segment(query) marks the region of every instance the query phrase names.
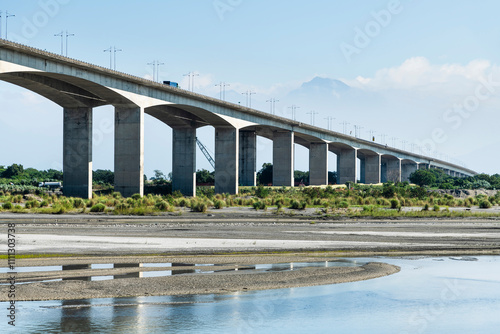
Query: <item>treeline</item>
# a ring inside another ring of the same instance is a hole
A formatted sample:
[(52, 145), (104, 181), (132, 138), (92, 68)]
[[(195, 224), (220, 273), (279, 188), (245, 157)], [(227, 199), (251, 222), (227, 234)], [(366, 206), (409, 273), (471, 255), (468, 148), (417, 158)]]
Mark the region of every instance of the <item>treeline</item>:
[(7, 167), (0, 165), (0, 184), (28, 185), (33, 186), (38, 186), (38, 183), (41, 182), (62, 181), (63, 177), (63, 172), (52, 169), (39, 171), (39, 170), (32, 168), (28, 168), (24, 169), (23, 165), (19, 164), (13, 164)]
[[(500, 189), (500, 175), (479, 174), (474, 176), (462, 178), (458, 177), (453, 177), (438, 169), (418, 170), (410, 175), (410, 182), (417, 185), (437, 189), (490, 189), (495, 190)], [(55, 182), (64, 180), (62, 171), (52, 169), (44, 170), (39, 170), (32, 168), (25, 168), (20, 164), (13, 164), (10, 166), (4, 166), (0, 165), (0, 184), (8, 184), (32, 186), (38, 186), (38, 182)], [(114, 171), (97, 169), (93, 173), (93, 184), (106, 187), (112, 187), (114, 184)], [(272, 184), (273, 172), (273, 165), (265, 162), (257, 173), (257, 184), (266, 186)], [(164, 187), (170, 184), (172, 176), (170, 172), (168, 177), (158, 170), (154, 170), (155, 175), (146, 183), (153, 187), (158, 186)], [(204, 169), (196, 171), (196, 183), (199, 185), (214, 185), (214, 173)], [(309, 172), (294, 171), (294, 179), (296, 184), (300, 184), (309, 185)], [(337, 175), (336, 172), (328, 172), (328, 184), (336, 184)], [(145, 174), (143, 179), (147, 180)]]
[(480, 174), (473, 176), (463, 178), (450, 176), (441, 170), (435, 169), (426, 169), (422, 170), (418, 170), (410, 175), (410, 182), (411, 182), (420, 186), (426, 186), (431, 188), (442, 189), (487, 189), (496, 190), (500, 189), (500, 175), (498, 174), (491, 175), (485, 174)]

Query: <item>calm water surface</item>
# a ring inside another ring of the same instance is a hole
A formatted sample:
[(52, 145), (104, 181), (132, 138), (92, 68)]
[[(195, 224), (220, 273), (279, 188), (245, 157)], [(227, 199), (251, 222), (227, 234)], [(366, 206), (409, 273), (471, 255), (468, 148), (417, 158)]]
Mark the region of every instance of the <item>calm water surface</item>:
[(0, 303), (5, 314), (0, 325), (0, 332), (33, 333), (246, 333), (498, 333), (500, 326), (500, 256), (484, 256), (480, 257), (424, 257), (355, 259), (359, 261), (381, 261), (401, 266), (401, 273), (368, 281), (325, 286), (246, 292), (223, 295), (180, 296), (97, 299), (68, 301), (19, 302), (15, 332), (6, 324), (6, 303)]

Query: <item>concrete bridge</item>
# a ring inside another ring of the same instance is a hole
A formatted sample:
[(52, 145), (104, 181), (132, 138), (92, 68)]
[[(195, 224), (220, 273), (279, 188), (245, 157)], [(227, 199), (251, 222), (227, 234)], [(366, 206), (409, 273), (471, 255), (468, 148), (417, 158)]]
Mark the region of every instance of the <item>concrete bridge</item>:
[(115, 107), (114, 160), (115, 190), (127, 196), (137, 193), (143, 195), (144, 125), (144, 114), (149, 114), (172, 128), (173, 132), (172, 144), (173, 148), (172, 171), (173, 188), (188, 196), (196, 196), (195, 177), (196, 129), (205, 126), (213, 126), (215, 130), (215, 193), (238, 193), (238, 186), (252, 186), (256, 184), (256, 136), (262, 136), (273, 141), (273, 186), (294, 186), (294, 142), (309, 149), (310, 185), (328, 184), (328, 151), (337, 155), (337, 183), (356, 182), (359, 162), (361, 171), (359, 177), (362, 183), (379, 183), (387, 180), (400, 181), (408, 180), (410, 174), (420, 168), (439, 168), (454, 176), (475, 175), (474, 171), (447, 162), (389, 147), (223, 101), (43, 51), (0, 39), (0, 79), (25, 88), (41, 95), (61, 106), (64, 115), (63, 134), (63, 182), (65, 195), (91, 198), (92, 192), (92, 108), (111, 104)]

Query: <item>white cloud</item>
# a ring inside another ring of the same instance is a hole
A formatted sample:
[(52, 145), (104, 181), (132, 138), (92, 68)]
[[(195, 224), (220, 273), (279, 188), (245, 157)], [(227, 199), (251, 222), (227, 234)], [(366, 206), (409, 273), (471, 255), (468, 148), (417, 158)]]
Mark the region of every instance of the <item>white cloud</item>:
[(433, 89), (437, 92), (452, 92), (457, 93), (457, 89), (460, 90), (469, 91), (471, 85), (476, 85), (481, 78), (485, 78), (492, 73), (498, 73), (498, 68), (492, 65), (489, 61), (480, 59), (472, 61), (465, 65), (457, 64), (445, 64), (439, 65), (431, 64), (427, 58), (423, 57), (414, 57), (406, 60), (400, 65), (395, 67), (379, 69), (373, 77), (365, 77), (359, 76), (353, 80), (344, 80), (350, 85), (358, 88), (375, 91), (386, 90), (406, 90), (415, 89), (428, 91)]

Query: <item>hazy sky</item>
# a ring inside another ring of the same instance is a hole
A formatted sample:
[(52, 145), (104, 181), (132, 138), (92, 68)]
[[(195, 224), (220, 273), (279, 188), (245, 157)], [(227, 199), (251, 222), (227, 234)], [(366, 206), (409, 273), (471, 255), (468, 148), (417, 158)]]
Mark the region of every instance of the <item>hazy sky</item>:
[[(220, 88), (214, 85), (222, 81), (229, 83), (228, 94), (232, 102), (246, 104), (245, 91), (253, 89), (252, 108), (269, 111), (268, 99), (275, 98), (281, 100), (276, 105), (277, 113), (291, 118), (289, 106), (295, 103), (290, 92), (298, 90), (302, 84), (318, 77), (341, 80), (355, 91), (347, 97), (334, 90), (328, 93), (334, 103), (317, 105), (312, 94), (310, 103), (303, 97), (297, 116), (298, 121), (310, 122), (311, 105), (317, 113), (315, 124), (327, 128), (326, 117), (336, 117), (331, 126), (337, 131), (343, 131), (342, 122), (349, 122), (347, 131), (352, 131), (355, 124), (363, 128), (361, 137), (366, 138), (373, 132), (378, 141), (427, 153), (463, 163), (471, 169), (492, 174), (500, 172), (497, 148), (499, 144), (498, 127), (500, 120), (500, 72), (498, 66), (500, 54), (500, 30), (497, 26), (500, 3), (496, 1), (430, 0), (370, 1), (312, 0), (186, 0), (182, 1), (158, 0), (127, 1), (101, 0), (1, 0), (1, 36), (6, 37), (6, 11), (16, 16), (8, 18), (8, 39), (55, 53), (61, 53), (61, 38), (53, 35), (68, 31), (68, 56), (93, 64), (110, 67), (110, 53), (103, 51), (113, 46), (122, 50), (116, 53), (116, 70), (147, 78), (153, 78), (152, 61), (160, 61), (159, 79), (177, 81), (185, 88), (189, 88), (187, 73), (195, 71), (194, 88), (196, 92), (218, 97)], [(26, 167), (62, 169), (62, 108), (24, 89), (0, 81), (0, 166), (21, 163)], [(150, 178), (156, 168), (168, 173), (171, 169), (171, 130), (154, 119), (146, 117), (145, 172)], [(94, 110), (94, 169), (113, 169), (113, 133), (108, 124), (113, 121), (113, 108), (106, 106)], [(270, 141), (259, 139), (258, 169), (263, 162), (272, 162)], [(213, 129), (203, 127), (197, 134), (213, 151)], [(296, 169), (307, 169), (307, 149), (297, 148)], [(210, 168), (198, 151), (197, 168)]]

